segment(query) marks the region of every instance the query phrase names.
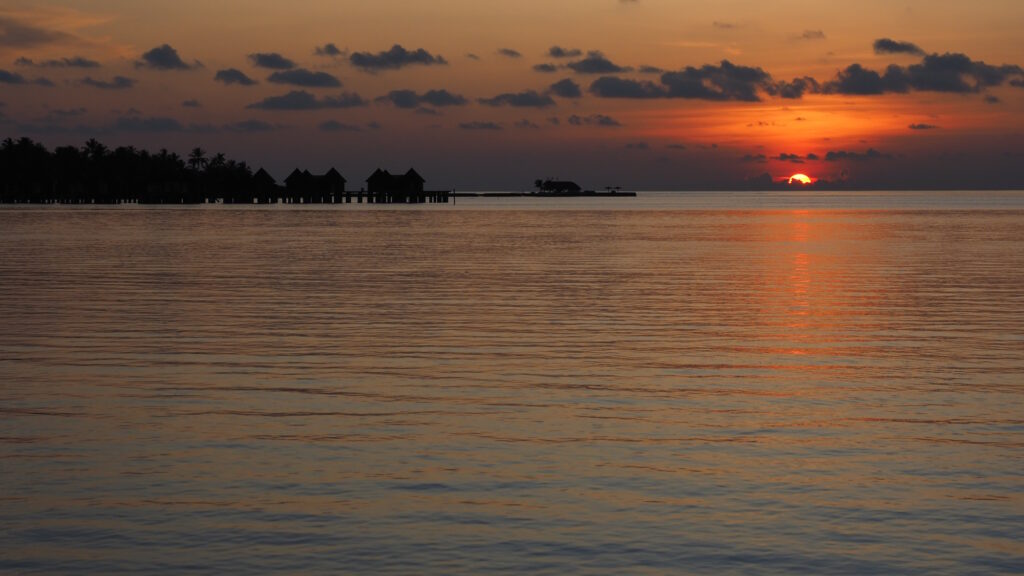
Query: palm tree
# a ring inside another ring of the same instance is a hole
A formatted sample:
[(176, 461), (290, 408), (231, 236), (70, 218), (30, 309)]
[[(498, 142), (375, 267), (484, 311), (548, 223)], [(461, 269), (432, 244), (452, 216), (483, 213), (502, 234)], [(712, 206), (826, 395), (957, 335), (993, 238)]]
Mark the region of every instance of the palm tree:
[(204, 169), (208, 166), (208, 161), (205, 156), (206, 152), (202, 148), (196, 147), (191, 151), (188, 162), (189, 167), (193, 170), (197, 172)]
[(88, 158), (93, 161), (96, 161), (106, 156), (109, 150), (105, 145), (93, 138), (88, 140), (83, 147), (83, 151)]
[(217, 153), (209, 160), (208, 165), (208, 169), (221, 169), (225, 167), (226, 161), (226, 157), (224, 153)]

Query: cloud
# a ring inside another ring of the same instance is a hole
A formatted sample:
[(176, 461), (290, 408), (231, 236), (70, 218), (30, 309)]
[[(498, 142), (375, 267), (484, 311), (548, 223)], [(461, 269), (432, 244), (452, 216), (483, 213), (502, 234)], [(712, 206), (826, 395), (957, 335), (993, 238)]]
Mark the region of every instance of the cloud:
[(631, 68), (617, 65), (610, 61), (599, 51), (590, 51), (585, 58), (577, 61), (572, 61), (567, 64), (568, 67), (578, 73), (585, 74), (608, 74), (628, 72)]
[(280, 127), (260, 120), (251, 119), (247, 120), (225, 124), (222, 129), (231, 132), (242, 132), (247, 133), (275, 131)]
[(574, 58), (582, 55), (582, 51), (578, 49), (568, 49), (555, 45), (548, 50), (547, 55), (553, 58)]
[(826, 39), (825, 33), (821, 30), (805, 30), (799, 37), (799, 39), (804, 40), (822, 40)]
[(644, 65), (639, 67), (638, 72), (644, 74), (661, 74), (665, 72), (665, 70), (654, 66)]
[(415, 109), (414, 112), (416, 114), (430, 116), (439, 116), (443, 114), (435, 109), (421, 106)]
[(182, 107), (187, 108), (201, 108), (202, 106), (198, 100), (194, 99), (187, 99), (182, 102)]
[(719, 101), (761, 101), (757, 91), (762, 90), (771, 93), (779, 91), (778, 86), (773, 83), (771, 76), (760, 68), (735, 65), (724, 59), (719, 66), (705, 65), (700, 68), (688, 67), (679, 71), (669, 72), (662, 75), (659, 84), (648, 81), (640, 81), (607, 76), (595, 80), (590, 87), (590, 92), (602, 98), (631, 98), (635, 99), (666, 98), (697, 99)]
[(339, 87), (343, 84), (334, 76), (325, 72), (316, 72), (301, 68), (294, 68), (296, 69), (285, 70), (272, 73), (267, 79), (271, 83), (295, 85), (301, 87), (322, 88)]
[(318, 56), (337, 57), (343, 55), (343, 52), (333, 43), (328, 43), (322, 46), (317, 46), (315, 49), (314, 54)]
[(70, 38), (68, 34), (48, 30), (20, 22), (8, 16), (0, 16), (0, 47), (11, 48), (27, 48), (54, 43)]
[(863, 161), (881, 159), (890, 159), (894, 156), (890, 154), (880, 152), (870, 147), (866, 152), (862, 153), (842, 150), (838, 151), (828, 151), (825, 156), (825, 161), (831, 162), (844, 160)]
[(946, 92), (978, 92), (988, 87), (1000, 85), (1007, 81), (1020, 80), (1024, 77), (1024, 71), (1020, 66), (1012, 65), (993, 66), (980, 61), (973, 61), (965, 55), (956, 53), (947, 53), (942, 55), (934, 54), (925, 57), (922, 63), (907, 67), (906, 74), (910, 86), (916, 90)]
[(290, 92), (284, 95), (267, 97), (260, 101), (246, 106), (250, 109), (292, 111), (325, 109), (346, 108), (364, 106), (368, 103), (356, 93), (342, 93), (338, 96), (319, 98), (310, 93), (303, 90)]
[(334, 120), (327, 120), (318, 125), (319, 130), (326, 132), (362, 132), (362, 127), (344, 123)]
[(567, 78), (552, 84), (549, 88), (549, 92), (561, 98), (578, 98), (582, 97), (582, 92), (580, 86), (569, 78)]
[(135, 110), (130, 110), (128, 114), (117, 119), (113, 123), (101, 126), (91, 126), (79, 125), (72, 127), (65, 127), (55, 124), (27, 127), (27, 131), (53, 133), (84, 133), (93, 135), (116, 132), (137, 133), (210, 133), (220, 131), (218, 127), (208, 124), (190, 124), (186, 125), (171, 117), (155, 116), (146, 117), (137, 115)]
[(215, 75), (214, 80), (228, 85), (237, 84), (244, 86), (251, 86), (257, 84), (257, 82), (249, 77), (243, 72), (234, 68), (219, 70)]
[(921, 63), (903, 67), (890, 64), (882, 74), (855, 63), (837, 73), (836, 77), (821, 88), (824, 93), (860, 95), (875, 95), (887, 93), (903, 93), (910, 90), (957, 93), (974, 93), (1009, 82), (1024, 82), (1024, 69), (1016, 65), (993, 66), (981, 61), (974, 61), (965, 55), (956, 53), (926, 55)]
[(16, 65), (21, 66), (43, 68), (98, 68), (101, 66), (99, 62), (78, 56), (72, 57), (65, 57), (57, 59), (53, 59), (37, 62), (31, 59), (23, 57), (19, 58), (15, 61)]
[(136, 80), (128, 77), (120, 76), (115, 76), (110, 80), (101, 80), (86, 76), (79, 81), (81, 84), (104, 90), (122, 90), (129, 89), (135, 86)]
[(142, 117), (130, 116), (117, 119), (112, 127), (114, 131), (129, 132), (155, 132), (159, 133), (184, 131), (185, 127), (178, 121), (172, 118), (166, 117)]
[(770, 158), (774, 160), (800, 164), (804, 163), (805, 159), (801, 156), (797, 154), (783, 153), (778, 154), (780, 155)]
[(485, 105), (494, 107), (503, 106), (521, 107), (542, 108), (556, 105), (555, 101), (548, 94), (541, 94), (533, 90), (529, 90), (517, 93), (506, 93), (500, 94), (491, 98), (481, 98), (477, 101)]
[(884, 74), (867, 69), (858, 63), (854, 63), (839, 71), (834, 79), (823, 86), (823, 92), (850, 95), (875, 95), (890, 92), (906, 92), (908, 88), (904, 71), (899, 66), (890, 65)]
[(422, 48), (412, 51), (407, 50), (399, 44), (395, 44), (391, 49), (374, 54), (366, 52), (357, 52), (352, 54), (349, 59), (351, 64), (356, 67), (368, 72), (375, 72), (383, 70), (394, 70), (413, 65), (448, 65), (447, 61), (440, 55), (434, 56)]
[(163, 44), (142, 54), (141, 59), (134, 64), (138, 68), (148, 68), (158, 70), (187, 70), (202, 67), (201, 63), (197, 61), (190, 65), (183, 61), (176, 50), (168, 44)]
[(748, 162), (763, 163), (767, 161), (767, 157), (763, 154), (755, 154), (757, 155), (746, 154), (740, 158), (740, 162)]
[(876, 39), (872, 46), (876, 54), (910, 54), (924, 56), (925, 52), (914, 43), (897, 41), (887, 38)]
[(666, 144), (666, 148), (670, 149), (679, 150), (685, 150), (687, 149), (686, 145), (674, 143), (670, 144)]
[(714, 21), (712, 24), (713, 28), (729, 30), (739, 28), (739, 25), (734, 23), (728, 22), (718, 21)]
[(613, 118), (609, 116), (601, 114), (594, 114), (589, 116), (583, 117), (577, 115), (573, 115), (568, 118), (568, 123), (575, 126), (592, 125), (606, 127), (618, 127), (623, 125)]
[(50, 123), (55, 122), (62, 122), (72, 118), (81, 117), (87, 113), (87, 109), (82, 107), (66, 109), (54, 109), (49, 111), (40, 121)]
[(53, 82), (46, 78), (42, 77), (38, 77), (34, 79), (27, 79), (21, 74), (0, 69), (0, 84), (21, 85), (34, 84), (44, 86), (54, 86)]
[(604, 76), (594, 81), (590, 86), (589, 91), (599, 97), (608, 98), (643, 99), (654, 98), (668, 98), (666, 88), (649, 81), (640, 81), (610, 76)]
[(518, 51), (513, 49), (507, 48), (502, 48), (497, 50), (497, 54), (510, 58), (521, 58), (522, 54)]
[(253, 64), (258, 67), (276, 70), (289, 70), (296, 66), (295, 62), (274, 51), (269, 53), (254, 53), (247, 55)]
[(936, 129), (939, 127), (933, 124), (921, 123), (913, 123), (908, 126), (909, 129), (914, 130), (931, 130)]
[(430, 90), (420, 95), (412, 90), (393, 90), (386, 95), (376, 98), (376, 102), (389, 102), (396, 107), (404, 109), (412, 109), (426, 105), (437, 107), (462, 106), (468, 103), (466, 98), (443, 89)]
[(624, 148), (626, 149), (646, 151), (650, 149), (649, 145), (645, 142), (637, 142), (635, 143), (629, 143), (625, 144)]
[(757, 89), (771, 87), (771, 76), (760, 68), (733, 65), (729, 60), (723, 60), (719, 66), (707, 65), (700, 68), (689, 67), (677, 72), (668, 72), (661, 77), (661, 83), (667, 87), (669, 97), (693, 99), (720, 100), (759, 101)]
[(809, 160), (815, 161), (820, 160), (820, 158), (817, 154), (811, 153), (806, 154), (806, 159)]
[(553, 73), (557, 71), (557, 66), (553, 64), (549, 63), (541, 63), (533, 66), (533, 70), (537, 72), (546, 73)]
[(996, 96), (992, 95), (987, 95), (984, 97), (984, 101), (989, 104), (997, 104), (1001, 102), (1001, 99)]
[(454, 94), (442, 89), (435, 89), (426, 92), (419, 96), (419, 103), (438, 107), (462, 106), (468, 103), (466, 98), (460, 95)]
[(769, 85), (766, 89), (770, 94), (778, 96), (785, 99), (800, 99), (806, 93), (817, 93), (821, 91), (821, 85), (813, 78), (807, 76), (802, 78), (796, 78), (790, 82), (780, 81), (773, 86)]
[(439, 108), (453, 106), (465, 106), (467, 101), (463, 96), (442, 89), (440, 90), (428, 90), (420, 95), (420, 104), (424, 104)]
[(476, 61), (480, 61), (480, 57), (477, 54), (471, 53), (466, 53), (466, 58)]
[(17, 125), (17, 130), (22, 133), (27, 134), (84, 134), (95, 135), (110, 131), (109, 128), (85, 125), (80, 124), (72, 127), (65, 126), (51, 121), (49, 123), (39, 124), (21, 124)]
[(466, 130), (475, 130), (494, 131), (503, 130), (502, 126), (493, 122), (472, 121), (474, 122), (459, 123), (459, 128)]
[(527, 119), (523, 119), (515, 122), (515, 126), (519, 128), (534, 129), (538, 129), (541, 127)]

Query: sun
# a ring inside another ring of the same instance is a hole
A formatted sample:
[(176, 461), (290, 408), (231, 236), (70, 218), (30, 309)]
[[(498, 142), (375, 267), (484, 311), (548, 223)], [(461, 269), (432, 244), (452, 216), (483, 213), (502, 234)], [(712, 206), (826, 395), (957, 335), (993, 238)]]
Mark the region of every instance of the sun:
[(793, 184), (795, 182), (806, 185), (811, 183), (812, 179), (808, 176), (802, 173), (798, 173), (791, 176), (788, 181), (789, 184)]

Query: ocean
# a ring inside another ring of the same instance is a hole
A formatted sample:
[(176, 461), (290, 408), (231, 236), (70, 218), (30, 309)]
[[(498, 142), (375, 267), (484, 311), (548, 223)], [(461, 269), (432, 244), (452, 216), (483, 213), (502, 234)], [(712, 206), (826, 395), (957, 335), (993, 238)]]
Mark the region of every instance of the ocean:
[(695, 574), (982, 574), (1024, 571), (1024, 192), (642, 193), (636, 198), (460, 198), (446, 205), (0, 207), (0, 571), (12, 573)]

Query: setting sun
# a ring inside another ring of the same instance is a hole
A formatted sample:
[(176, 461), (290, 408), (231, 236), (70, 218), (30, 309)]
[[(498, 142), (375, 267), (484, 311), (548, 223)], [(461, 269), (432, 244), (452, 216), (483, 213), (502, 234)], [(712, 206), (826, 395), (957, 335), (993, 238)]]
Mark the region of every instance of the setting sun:
[(810, 184), (813, 180), (808, 176), (802, 173), (798, 173), (791, 176), (788, 181), (789, 184), (793, 184), (795, 182), (802, 184)]

